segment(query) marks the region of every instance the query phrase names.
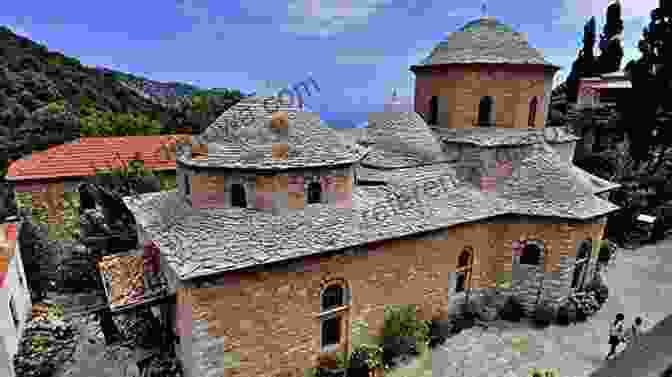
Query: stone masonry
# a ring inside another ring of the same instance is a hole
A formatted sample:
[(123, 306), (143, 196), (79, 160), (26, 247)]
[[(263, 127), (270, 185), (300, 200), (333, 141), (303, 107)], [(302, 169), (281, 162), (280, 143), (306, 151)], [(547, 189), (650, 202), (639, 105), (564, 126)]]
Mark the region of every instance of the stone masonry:
[[(498, 222), (461, 225), (413, 238), (389, 241), (357, 251), (309, 257), (297, 262), (210, 277), (178, 290), (178, 303), (193, 318), (185, 321), (192, 330), (182, 331), (182, 347), (190, 347), (191, 352), (183, 352), (184, 357), (193, 356), (193, 362), (203, 368), (207, 363), (211, 369), (206, 376), (262, 376), (301, 375), (304, 369), (313, 366), (320, 351), (320, 291), (329, 281), (342, 280), (351, 291), (351, 302), (338, 314), (342, 319), (342, 341), (338, 350), (351, 351), (350, 323), (358, 318), (367, 321), (372, 336), (378, 334), (382, 326), (385, 304), (417, 304), (422, 318), (428, 319), (441, 315), (455, 303), (451, 289), (450, 274), (456, 267), (459, 253), (466, 245), (474, 249), (473, 270), (470, 284), (475, 296), (488, 290), (521, 296), (529, 308), (539, 294), (539, 282), (543, 276), (544, 296), (558, 298), (569, 293), (571, 270), (578, 240), (601, 236), (603, 223), (546, 224), (503, 219)], [(525, 271), (516, 269), (511, 246), (514, 240), (537, 240), (544, 243), (543, 265)], [(496, 276), (503, 271), (514, 272), (512, 288), (496, 288)], [(225, 369), (219, 360), (237, 360)], [(204, 323), (208, 324), (207, 333), (195, 331)]]

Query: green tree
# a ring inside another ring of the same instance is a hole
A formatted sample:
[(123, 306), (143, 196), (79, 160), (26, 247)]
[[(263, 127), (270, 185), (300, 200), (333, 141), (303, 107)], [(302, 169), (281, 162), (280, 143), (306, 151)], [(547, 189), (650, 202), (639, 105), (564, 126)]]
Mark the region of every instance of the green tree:
[(572, 69), (567, 79), (567, 94), (569, 102), (575, 102), (577, 98), (579, 79), (592, 76), (596, 73), (594, 51), (595, 38), (596, 34), (595, 18), (591, 17), (584, 27), (583, 42), (583, 46), (578, 55), (576, 60), (572, 63)]
[(621, 38), (621, 34), (623, 31), (623, 21), (621, 17), (621, 8), (620, 3), (614, 2), (607, 7), (606, 20), (600, 39), (599, 46), (601, 53), (598, 59), (597, 67), (598, 73), (606, 73), (618, 71), (620, 67), (623, 56), (623, 50)]
[(672, 45), (672, 6), (669, 0), (660, 0), (659, 7), (651, 11), (651, 20), (648, 26), (644, 28), (642, 38), (637, 45), (642, 55), (639, 59), (630, 61), (626, 66), (626, 71), (630, 76), (632, 84), (631, 96), (627, 102), (629, 106), (624, 110), (623, 125), (631, 140), (631, 155), (638, 164), (648, 164), (650, 174), (655, 171), (660, 164), (665, 151), (672, 142), (672, 133), (668, 122), (658, 119), (659, 111), (670, 111), (669, 97), (672, 93)]

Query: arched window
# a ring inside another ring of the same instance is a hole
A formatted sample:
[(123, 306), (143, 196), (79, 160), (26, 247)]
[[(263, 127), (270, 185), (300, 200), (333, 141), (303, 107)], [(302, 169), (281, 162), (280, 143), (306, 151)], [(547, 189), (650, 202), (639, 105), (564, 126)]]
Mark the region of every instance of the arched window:
[(571, 288), (581, 288), (585, 279), (586, 272), (592, 249), (592, 242), (591, 238), (586, 240), (582, 241), (578, 249), (575, 262), (572, 281)]
[(338, 283), (327, 286), (321, 293), (321, 308), (320, 312), (321, 328), (321, 346), (323, 349), (336, 347), (342, 340), (343, 310), (341, 310), (349, 304), (349, 293), (346, 287)]
[(319, 182), (313, 182), (309, 184), (308, 189), (308, 202), (309, 204), (316, 203), (320, 203), (321, 201), (321, 192), (322, 194), (321, 186)]
[(541, 251), (540, 247), (532, 243), (527, 242), (523, 249), (522, 254), (520, 260), (520, 264), (537, 265), (541, 262)]
[(484, 96), (480, 101), (479, 105), (478, 120), (478, 124), (481, 126), (494, 126), (494, 98), (490, 96)]
[(538, 101), (536, 96), (532, 98), (532, 99), (529, 106), (529, 110), (528, 127), (533, 128), (535, 127), (535, 123), (537, 107)]
[(231, 189), (231, 202), (233, 207), (240, 207), (245, 208), (247, 207), (245, 191), (242, 184), (232, 184)]
[(191, 194), (190, 185), (190, 177), (188, 174), (184, 174), (185, 196), (186, 195), (188, 198)]
[(429, 109), (428, 125), (436, 125), (438, 121), (438, 97), (436, 96), (432, 96), (430, 100)]
[(455, 293), (458, 293), (464, 291), (467, 284), (466, 283), (470, 280), (472, 267), (472, 254), (473, 250), (469, 247), (466, 247), (461, 253), (458, 258), (458, 265), (456, 271), (456, 280)]

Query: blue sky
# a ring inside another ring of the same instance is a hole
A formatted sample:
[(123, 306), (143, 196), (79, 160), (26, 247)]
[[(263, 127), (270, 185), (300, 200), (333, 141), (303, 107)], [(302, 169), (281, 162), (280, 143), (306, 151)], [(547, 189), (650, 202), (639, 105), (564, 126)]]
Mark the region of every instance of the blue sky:
[[(312, 76), (321, 89), (305, 99), (308, 107), (320, 112), (325, 120), (360, 122), (366, 120), (367, 111), (380, 111), (394, 89), (401, 98), (410, 98), (413, 93), (413, 75), (408, 69), (430, 53), (431, 49), (448, 34), (480, 15), (481, 0), (407, 0), (292, 0), (288, 1), (248, 0), (243, 2), (198, 0), (155, 0), (100, 2), (63, 0), (58, 2), (10, 1), (3, 3), (0, 22), (16, 31), (67, 55), (78, 57), (83, 64), (99, 65), (141, 75), (160, 81), (181, 81), (205, 87), (237, 88), (244, 92), (263, 92), (269, 80), (277, 87), (289, 86)], [(557, 76), (565, 77), (576, 54), (584, 23), (593, 14), (601, 32), (607, 1), (567, 0), (490, 1), (487, 6), (489, 14), (527, 34), (531, 44), (542, 51), (550, 61), (565, 68)], [(657, 6), (658, 0), (627, 0), (623, 3), (625, 62), (640, 55), (635, 47), (643, 27), (648, 23), (650, 11)]]

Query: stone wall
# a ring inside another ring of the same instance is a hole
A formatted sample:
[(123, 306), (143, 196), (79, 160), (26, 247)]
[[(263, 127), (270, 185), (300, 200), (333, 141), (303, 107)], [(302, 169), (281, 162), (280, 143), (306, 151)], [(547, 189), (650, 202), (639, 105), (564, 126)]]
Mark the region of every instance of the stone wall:
[(186, 180), (188, 178), (191, 192), (191, 203), (195, 206), (225, 208), (231, 207), (231, 188), (233, 184), (243, 184), (245, 191), (247, 208), (255, 208), (280, 213), (287, 210), (304, 208), (307, 204), (309, 184), (314, 182), (319, 183), (322, 189), (321, 202), (342, 205), (347, 207), (351, 206), (352, 193), (354, 180), (354, 171), (352, 166), (316, 168), (286, 172), (271, 175), (266, 172), (248, 172), (227, 170), (225, 171), (207, 170), (198, 171), (180, 166), (178, 170), (177, 181), (179, 192), (186, 193)]
[[(383, 323), (385, 305), (393, 304), (418, 304), (421, 318), (429, 319), (455, 307), (461, 296), (452, 293), (451, 273), (455, 270), (460, 252), (467, 246), (473, 247), (473, 270), (470, 285), (475, 295), (489, 290), (503, 294), (519, 294), (529, 303), (537, 299), (539, 288), (536, 278), (545, 277), (543, 295), (558, 297), (568, 294), (568, 275), (576, 250), (576, 240), (590, 236), (596, 238), (601, 235), (603, 223), (563, 224), (555, 220), (532, 219), (512, 216), (477, 224), (466, 224), (401, 240), (394, 240), (329, 255), (307, 257), (297, 261), (240, 272), (232, 272), (205, 280), (193, 281), (177, 291), (178, 309), (184, 314), (181, 335), (182, 356), (186, 367), (193, 361), (190, 376), (201, 376), (208, 367), (208, 376), (224, 376), (223, 360), (229, 360), (233, 368), (227, 369), (226, 376), (267, 376), (302, 375), (304, 369), (312, 366), (320, 352), (320, 292), (325, 285), (335, 280), (344, 281), (351, 293), (351, 304), (338, 314), (342, 319), (342, 341), (337, 350), (351, 351), (351, 323), (355, 320), (366, 320), (372, 335), (378, 335)], [(520, 287), (498, 288), (497, 281), (502, 272), (512, 272), (516, 263), (512, 254), (513, 240), (538, 239), (544, 244), (543, 264), (528, 271), (517, 271), (515, 278)]]
[(542, 66), (528, 66), (480, 65), (473, 65), (457, 65), (438, 69), (433, 72), (424, 72), (416, 74), (415, 102), (415, 111), (421, 114), (429, 114), (429, 104), (432, 96), (443, 97), (438, 102), (448, 108), (448, 114), (440, 116), (447, 121), (441, 127), (457, 128), (474, 127), (477, 122), (479, 102), (483, 96), (492, 96), (495, 100), (495, 122), (498, 127), (519, 128), (527, 128), (530, 102), (534, 96), (538, 97), (537, 113), (534, 128), (544, 128), (550, 90), (548, 86), (548, 75)]

